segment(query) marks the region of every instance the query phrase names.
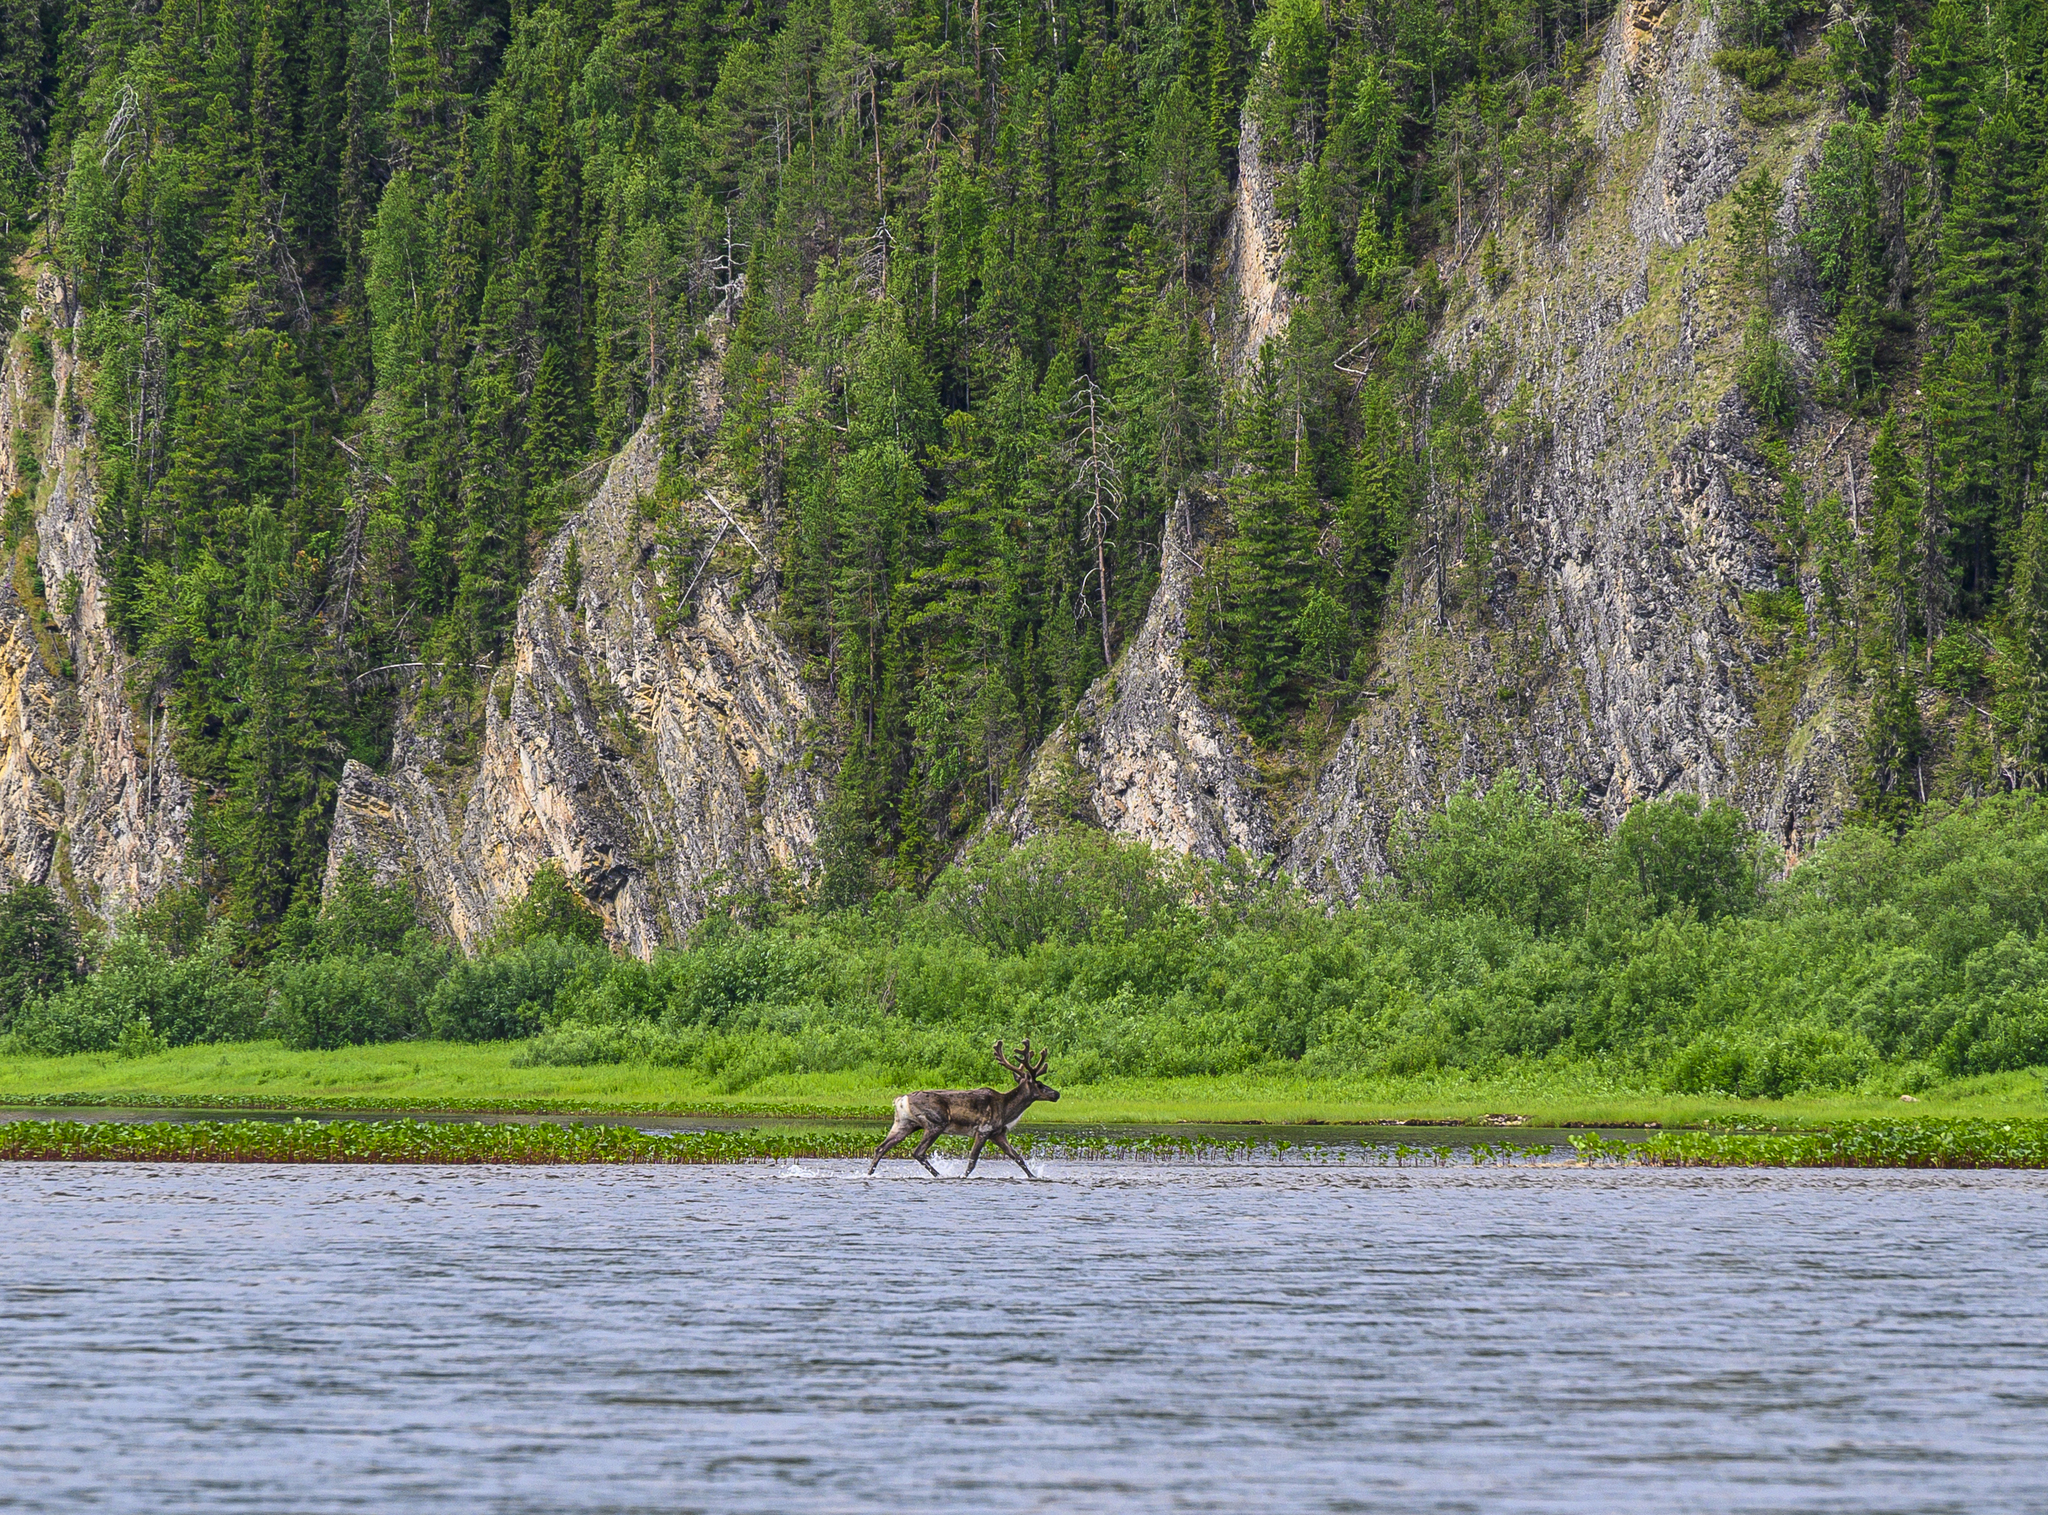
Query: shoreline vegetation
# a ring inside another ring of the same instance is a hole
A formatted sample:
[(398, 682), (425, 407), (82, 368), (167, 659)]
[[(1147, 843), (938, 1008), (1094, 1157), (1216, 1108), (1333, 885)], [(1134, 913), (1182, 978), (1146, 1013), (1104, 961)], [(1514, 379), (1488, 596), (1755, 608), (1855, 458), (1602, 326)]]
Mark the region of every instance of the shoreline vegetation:
[[(203, 1044), (133, 1057), (101, 1052), (52, 1057), (0, 1055), (0, 1112), (10, 1108), (246, 1110), (323, 1112), (646, 1115), (885, 1122), (895, 1094), (936, 1080), (888, 1078), (875, 1070), (774, 1076), (738, 1092), (683, 1068), (625, 1065), (579, 1068), (519, 1067), (520, 1042), (473, 1044), (423, 1042), (377, 1044), (325, 1051), (288, 1049), (275, 1042)], [(1118, 1080), (1063, 1086), (1061, 1103), (1033, 1107), (1028, 1126), (1123, 1125), (1485, 1125), (1491, 1116), (1547, 1128), (1775, 1126), (1896, 1118), (2027, 1118), (2048, 1112), (2040, 1070), (1974, 1076), (1927, 1086), (1909, 1105), (1890, 1093), (1831, 1092), (1748, 1099), (1722, 1094), (1678, 1095), (1605, 1076), (1597, 1069), (1536, 1067), (1482, 1078), (1444, 1072), (1365, 1080), (1317, 1080), (1281, 1074)]]
[[(868, 1157), (876, 1141), (875, 1128), (651, 1133), (616, 1125), (294, 1119), (281, 1121), (124, 1122), (22, 1121), (0, 1124), (0, 1161), (461, 1165), (702, 1164)], [(1525, 1146), (1506, 1139), (1458, 1145), (1425, 1140), (1367, 1143), (1331, 1138), (1299, 1141), (1233, 1133), (1020, 1131), (1018, 1144), (1027, 1154), (1065, 1159), (1221, 1161), (1258, 1159), (1389, 1166), (1556, 1164), (1564, 1150), (1576, 1166), (2048, 1169), (2048, 1120), (1925, 1119), (1852, 1122), (1812, 1131), (1683, 1131), (1623, 1140), (1590, 1132), (1570, 1134), (1568, 1150), (1553, 1143)]]
[(266, 959), (237, 955), (232, 923), (176, 895), (84, 940), (44, 890), (14, 889), (0, 906), (0, 1100), (264, 1109), (637, 1111), (878, 1121), (900, 1091), (1000, 1083), (989, 1048), (999, 1038), (1050, 1047), (1062, 1103), (1035, 1126), (1434, 1121), (1661, 1127), (1801, 1126), (1917, 1115), (1995, 1119), (2048, 1116), (2048, 806), (2029, 793), (1972, 802), (1898, 832), (1849, 825), (1787, 873), (1726, 802), (1644, 801), (1605, 836), (1576, 807), (1514, 775), (1401, 823), (1389, 847), (1395, 871), (1355, 902), (1330, 904), (1252, 860), (1192, 861), (1076, 827), (1020, 842), (992, 836), (919, 895), (904, 890), (836, 911), (795, 896), (729, 897), (680, 944), (645, 961), (606, 949), (601, 923), (560, 872), (544, 867), (469, 957), (433, 936), (408, 890), (351, 867)]

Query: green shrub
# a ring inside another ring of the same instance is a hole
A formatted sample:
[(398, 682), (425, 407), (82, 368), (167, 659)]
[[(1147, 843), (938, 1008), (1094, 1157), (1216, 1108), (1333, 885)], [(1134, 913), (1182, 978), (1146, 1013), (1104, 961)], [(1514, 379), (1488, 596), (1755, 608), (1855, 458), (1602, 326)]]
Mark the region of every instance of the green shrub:
[(1764, 91), (1776, 85), (1785, 74), (1788, 60), (1775, 47), (1725, 48), (1716, 51), (1712, 59), (1713, 65), (1722, 73), (1739, 80), (1751, 90)]
[(1640, 801), (1633, 804), (1612, 838), (1608, 849), (1615, 872), (1635, 886), (1651, 909), (1659, 914), (1686, 907), (1704, 921), (1749, 911), (1758, 900), (1763, 877), (1754, 838), (1740, 812), (1726, 800), (1717, 799), (1703, 807), (1697, 795), (1681, 794), (1659, 801)]
[(560, 864), (550, 860), (535, 871), (526, 894), (506, 910), (492, 937), (491, 946), (500, 949), (516, 947), (548, 936), (593, 945), (603, 942), (604, 920), (571, 885)]
[(611, 955), (601, 947), (555, 937), (543, 937), (515, 948), (456, 963), (427, 996), (424, 1012), (429, 1034), (442, 1040), (474, 1042), (530, 1037), (541, 1029), (561, 993), (601, 982), (612, 962)]
[(1745, 330), (1738, 386), (1745, 401), (1763, 424), (1782, 429), (1797, 420), (1798, 406), (1796, 382), (1785, 345), (1775, 336), (1768, 312), (1759, 311), (1752, 316)]
[(0, 895), (0, 1032), (5, 1032), (22, 1006), (28, 1001), (60, 990), (78, 976), (81, 952), (76, 928), (62, 902), (45, 886), (23, 884)]
[(1161, 923), (1185, 907), (1184, 880), (1179, 862), (1142, 844), (1127, 844), (1089, 828), (1071, 827), (1015, 845), (1001, 834), (990, 834), (960, 865), (947, 869), (931, 887), (925, 912), (1000, 953), (1021, 953), (1042, 942), (1079, 942), (1112, 921), (1117, 929), (1144, 930)]
[(1750, 1030), (1722, 1030), (1706, 1033), (1679, 1051), (1667, 1065), (1663, 1078), (1664, 1087), (1674, 1093), (1719, 1093), (1748, 1098), (1776, 1098), (1807, 1090), (1833, 1090), (1853, 1087), (1872, 1071), (1876, 1062), (1869, 1049), (1850, 1036), (1832, 1030), (1802, 1028), (1779, 1033)]
[(1513, 923), (1542, 937), (1582, 922), (1598, 844), (1597, 832), (1574, 804), (1550, 802), (1528, 776), (1511, 769), (1483, 791), (1469, 781), (1442, 808), (1395, 837), (1396, 871), (1410, 892), (1440, 912), (1483, 912)]
[(1961, 990), (1949, 1002), (1946, 1026), (1930, 1057), (1932, 1064), (1947, 1077), (2009, 1071), (2048, 1064), (2048, 946), (2010, 931), (2003, 939), (1971, 954), (1964, 964)]
[(425, 1030), (424, 1000), (447, 966), (445, 954), (436, 948), (424, 947), (404, 954), (389, 953), (372, 956), (338, 956), (285, 964), (274, 970), (272, 1002), (265, 1028), (287, 1046), (296, 1049), (326, 1049), (415, 1038)]
[(1736, 47), (1764, 48), (1781, 40), (1793, 24), (1803, 17), (1826, 13), (1825, 0), (1719, 0), (1717, 15), (1721, 35)]
[(302, 900), (291, 909), (278, 931), (278, 956), (290, 960), (313, 960), (339, 955), (358, 956), (400, 953), (410, 936), (420, 929), (416, 900), (409, 885), (400, 880), (380, 885), (361, 859), (351, 854), (340, 864), (334, 884), (314, 911)]
[[(209, 938), (198, 951), (178, 959), (167, 956), (136, 929), (117, 934), (93, 975), (24, 1007), (13, 1029), (22, 1050), (49, 1055), (116, 1049), (133, 1026), (163, 1046), (249, 1039), (259, 1033), (264, 1005), (261, 981), (234, 968), (224, 932)], [(130, 1035), (131, 1050), (142, 1045)]]

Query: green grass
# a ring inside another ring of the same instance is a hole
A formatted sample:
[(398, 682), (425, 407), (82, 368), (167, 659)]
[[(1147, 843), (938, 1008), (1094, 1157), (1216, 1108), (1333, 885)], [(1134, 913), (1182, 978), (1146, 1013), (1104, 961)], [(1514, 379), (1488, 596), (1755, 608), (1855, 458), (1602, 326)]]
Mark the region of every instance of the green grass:
[(1818, 1131), (1763, 1133), (1675, 1131), (1627, 1145), (1589, 1133), (1572, 1140), (1583, 1159), (1637, 1165), (1699, 1167), (2048, 1168), (2048, 1119), (1900, 1119), (1855, 1121)]
[[(875, 1144), (874, 1128), (718, 1131), (652, 1134), (624, 1126), (417, 1121), (364, 1122), (344, 1119), (175, 1123), (28, 1121), (0, 1124), (0, 1161), (78, 1161), (435, 1164), (704, 1164), (804, 1158), (863, 1158)], [(1676, 1131), (1624, 1143), (1589, 1132), (1572, 1138), (1581, 1162), (1590, 1164), (1739, 1167), (2048, 1168), (2048, 1119), (1901, 1119), (1850, 1121), (1824, 1130), (1781, 1133)], [(1018, 1133), (1024, 1150), (1068, 1156), (1213, 1158), (1246, 1155), (1263, 1145), (1257, 1136), (1222, 1137), (1209, 1133), (1087, 1134), (1056, 1129)], [(1462, 1153), (1449, 1146), (1403, 1145), (1390, 1154), (1395, 1164), (1512, 1161), (1520, 1154), (1512, 1144), (1476, 1144)], [(1276, 1142), (1272, 1152), (1295, 1151), (1312, 1161), (1390, 1161), (1386, 1148)]]
[[(628, 1064), (585, 1067), (513, 1067), (514, 1044), (466, 1044), (424, 1041), (298, 1052), (271, 1042), (196, 1045), (134, 1059), (103, 1052), (61, 1057), (0, 1056), (0, 1104), (360, 1110), (632, 1111), (717, 1115), (779, 1115), (884, 1120), (895, 1095), (914, 1085), (870, 1072), (776, 1075), (739, 1089), (685, 1070)], [(1479, 1121), (1490, 1115), (1517, 1115), (1536, 1125), (1808, 1125), (1882, 1117), (2038, 1117), (2048, 1111), (2041, 1071), (1985, 1075), (1932, 1086), (1908, 1106), (1893, 1096), (1821, 1093), (1770, 1100), (1660, 1093), (1603, 1076), (1597, 1069), (1541, 1067), (1489, 1080), (1444, 1074), (1314, 1081), (1280, 1072), (1207, 1078), (1120, 1080), (1067, 1087), (1060, 1102), (1034, 1107), (1032, 1125), (1266, 1122)]]
[[(718, 1131), (653, 1134), (622, 1126), (466, 1122), (295, 1120), (287, 1122), (253, 1120), (191, 1123), (28, 1121), (0, 1124), (0, 1161), (75, 1161), (557, 1165), (592, 1164), (702, 1164), (809, 1158), (868, 1158), (877, 1142), (874, 1128)], [(1161, 1134), (1018, 1133), (1021, 1149), (1103, 1157), (1173, 1157), (1245, 1155), (1256, 1140), (1199, 1133)], [(884, 1160), (910, 1159), (908, 1144)], [(964, 1138), (948, 1144), (964, 1148)]]

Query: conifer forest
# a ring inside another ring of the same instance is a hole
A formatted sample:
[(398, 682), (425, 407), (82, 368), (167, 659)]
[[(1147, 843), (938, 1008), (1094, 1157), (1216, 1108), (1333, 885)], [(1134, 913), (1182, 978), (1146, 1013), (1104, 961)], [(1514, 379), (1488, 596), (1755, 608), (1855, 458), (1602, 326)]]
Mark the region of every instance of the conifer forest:
[[(653, 427), (661, 468), (650, 498), (663, 626), (687, 623), (700, 564), (726, 550), (821, 698), (810, 739), (829, 802), (811, 900), (826, 907), (929, 884), (1016, 792), (1035, 752), (1132, 641), (1161, 578), (1166, 522), (1187, 490), (1221, 502), (1187, 613), (1186, 674), (1261, 752), (1319, 753), (1375, 695), (1382, 623), (1410, 577), (1450, 582), (1556, 433), (1542, 386), (1432, 344), (1467, 290), (1505, 289), (1601, 192), (1602, 38), (1628, 35), (1604, 0), (0, 0), (0, 239), (38, 401), (91, 428), (103, 613), (196, 793), (192, 878), (257, 959), (319, 901), (343, 763), (383, 764), (406, 689), (488, 690), (540, 555), (628, 439)], [(1754, 509), (1777, 579), (1743, 595), (1744, 615), (1789, 640), (1854, 716), (1852, 820), (1896, 832), (1928, 805), (2039, 784), (2048, 754), (2048, 257), (2048, 8), (2023, 0), (1718, 0), (1713, 67), (1750, 122), (1816, 122), (1798, 171), (1745, 168), (1712, 210), (1742, 350), (1724, 398), (1784, 485)], [(1254, 163), (1282, 232), (1267, 340), (1228, 338), (1248, 298), (1224, 240)], [(18, 577), (32, 571), (36, 438), (22, 432), (5, 526)], [(1850, 477), (1800, 462), (1848, 426), (1874, 438)], [(744, 529), (722, 548), (679, 504), (710, 489)], [(1790, 298), (1818, 302), (1817, 345), (1787, 343), (1775, 317)], [(76, 586), (35, 580), (44, 615), (68, 614)]]

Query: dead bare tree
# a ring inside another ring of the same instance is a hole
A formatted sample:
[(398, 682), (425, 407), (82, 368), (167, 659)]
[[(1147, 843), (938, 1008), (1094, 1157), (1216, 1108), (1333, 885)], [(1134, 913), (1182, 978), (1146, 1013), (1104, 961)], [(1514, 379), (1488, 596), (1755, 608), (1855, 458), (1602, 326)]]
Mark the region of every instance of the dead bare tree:
[(1007, 1134), (1035, 1101), (1058, 1102), (1059, 1092), (1041, 1082), (1050, 1053), (1039, 1052), (1035, 1066), (1027, 1037), (1014, 1064), (1005, 1057), (1001, 1040), (995, 1043), (994, 1054), (999, 1064), (1014, 1075), (1017, 1083), (1003, 1095), (993, 1089), (918, 1091), (899, 1096), (894, 1104), (894, 1121), (890, 1131), (876, 1150), (867, 1171), (871, 1176), (884, 1155), (918, 1129), (926, 1134), (910, 1155), (935, 1177), (940, 1176), (928, 1157), (939, 1135), (972, 1135), (974, 1139), (964, 1176), (971, 1175), (985, 1144), (991, 1141), (1025, 1171), (1027, 1177), (1035, 1177), (1020, 1154), (1008, 1143)]
[(1105, 667), (1112, 663), (1107, 600), (1106, 540), (1112, 522), (1121, 519), (1117, 508), (1123, 501), (1120, 470), (1117, 465), (1115, 438), (1102, 414), (1107, 402), (1092, 376), (1084, 374), (1078, 383), (1075, 408), (1077, 415), (1085, 411), (1085, 428), (1076, 451), (1076, 486), (1088, 493), (1085, 524), (1097, 561), (1092, 575), (1096, 578), (1101, 641)]

